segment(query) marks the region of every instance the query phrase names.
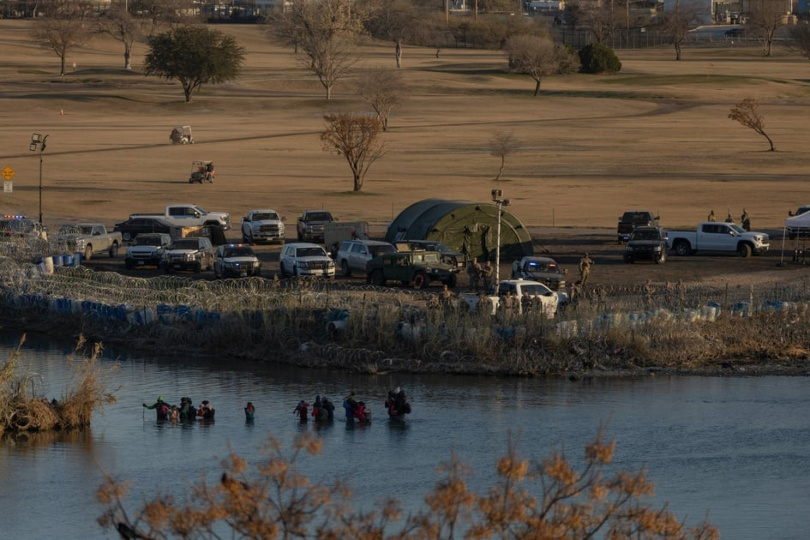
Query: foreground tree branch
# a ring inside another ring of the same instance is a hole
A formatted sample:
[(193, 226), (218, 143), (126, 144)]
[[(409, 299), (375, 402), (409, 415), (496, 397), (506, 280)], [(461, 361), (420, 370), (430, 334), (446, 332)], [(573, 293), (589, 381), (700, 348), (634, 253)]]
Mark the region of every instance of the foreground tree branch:
[(325, 486), (312, 483), (298, 470), (297, 462), (303, 453), (320, 454), (322, 442), (309, 434), (300, 435), (293, 444), (291, 454), (286, 456), (278, 440), (270, 438), (266, 458), (250, 471), (246, 460), (232, 452), (222, 463), (223, 472), (219, 482), (210, 484), (203, 480), (192, 486), (190, 495), (183, 501), (160, 495), (144, 504), (132, 518), (125, 510), (126, 484), (108, 475), (96, 494), (106, 509), (98, 521), (102, 527), (116, 530), (122, 538), (218, 538), (223, 529), (243, 538), (345, 538), (368, 539), (395, 538), (454, 538), (461, 529), (468, 538), (613, 538), (718, 540), (719, 532), (705, 521), (694, 528), (688, 528), (665, 507), (657, 510), (644, 500), (652, 494), (653, 487), (643, 472), (610, 471), (616, 444), (603, 442), (601, 433), (586, 447), (584, 464), (578, 469), (561, 453), (556, 453), (538, 463), (518, 456), (516, 441), (510, 440), (507, 454), (496, 463), (497, 481), (481, 497), (468, 490), (466, 480), (470, 471), (454, 455), (438, 469), (441, 477), (425, 498), (426, 508), (402, 522), (398, 501), (385, 500), (380, 511), (349, 511), (350, 489), (341, 483)]

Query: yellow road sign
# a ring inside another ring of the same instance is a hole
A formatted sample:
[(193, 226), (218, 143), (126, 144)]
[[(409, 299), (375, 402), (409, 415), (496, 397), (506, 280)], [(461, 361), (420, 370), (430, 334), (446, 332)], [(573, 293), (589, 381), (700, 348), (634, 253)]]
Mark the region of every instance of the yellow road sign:
[(10, 166), (6, 166), (0, 173), (6, 181), (10, 181), (14, 176), (15, 172)]

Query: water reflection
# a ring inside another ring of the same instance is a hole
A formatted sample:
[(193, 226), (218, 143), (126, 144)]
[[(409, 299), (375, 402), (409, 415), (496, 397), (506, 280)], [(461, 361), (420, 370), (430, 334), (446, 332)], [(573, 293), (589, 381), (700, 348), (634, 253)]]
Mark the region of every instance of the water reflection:
[[(707, 510), (726, 538), (804, 538), (804, 512), (810, 501), (810, 418), (795, 411), (808, 410), (807, 378), (708, 379), (678, 378), (567, 381), (508, 378), (422, 376), (409, 374), (369, 376), (229, 361), (226, 369), (210, 361), (170, 359), (158, 361), (109, 355), (103, 364), (120, 363), (114, 382), (121, 385), (117, 403), (95, 418), (92, 431), (39, 435), (0, 442), (0, 530), (9, 538), (73, 537), (92, 538), (103, 536), (94, 521), (100, 511), (93, 498), (103, 470), (134, 481), (132, 500), (137, 503), (159, 491), (180, 496), (191, 482), (217, 475), (219, 461), (232, 450), (256, 463), (270, 435), (287, 444), (302, 431), (314, 434), (323, 441), (323, 456), (302, 459), (306, 474), (314, 481), (347, 480), (355, 489), (355, 504), (369, 506), (381, 497), (398, 496), (407, 512), (419, 508), (425, 494), (436, 482), (436, 467), (454, 452), (474, 470), (469, 487), (480, 492), (491, 484), (495, 460), (505, 451), (510, 432), (518, 438), (521, 454), (539, 459), (560, 448), (576, 461), (585, 445), (608, 420), (608, 436), (617, 440), (616, 462), (620, 468), (647, 466), (659, 499), (690, 522), (701, 521)], [(327, 396), (337, 405), (353, 390), (375, 413), (369, 426), (345, 422), (339, 405), (334, 422), (301, 422), (290, 412), (301, 399), (313, 402), (316, 395)], [(141, 405), (163, 395), (170, 403), (190, 395), (196, 403), (208, 399), (217, 409), (216, 422), (158, 422), (153, 411), (144, 411)], [(30, 339), (27, 355), (44, 376), (47, 396), (59, 396), (71, 374), (64, 356), (72, 350), (50, 348)], [(388, 419), (382, 404), (389, 389), (399, 386), (406, 390), (415, 410), (404, 422)], [(257, 407), (254, 422), (245, 422), (244, 407), (249, 400)]]

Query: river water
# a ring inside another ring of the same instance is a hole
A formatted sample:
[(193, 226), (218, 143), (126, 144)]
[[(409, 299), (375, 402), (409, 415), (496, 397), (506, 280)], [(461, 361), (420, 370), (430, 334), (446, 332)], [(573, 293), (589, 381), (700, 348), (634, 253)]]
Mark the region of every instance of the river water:
[[(615, 465), (623, 470), (645, 467), (656, 488), (656, 506), (668, 502), (672, 511), (692, 525), (707, 517), (729, 539), (808, 538), (810, 502), (810, 379), (781, 377), (739, 378), (665, 377), (582, 381), (419, 375), (362, 375), (251, 364), (133, 358), (106, 353), (101, 366), (112, 369), (118, 401), (94, 418), (92, 429), (83, 433), (0, 442), (0, 538), (114, 538), (94, 522), (101, 511), (94, 497), (103, 471), (134, 481), (132, 500), (137, 502), (159, 491), (178, 494), (207, 473), (216, 478), (219, 461), (230, 449), (256, 460), (269, 433), (286, 442), (305, 429), (323, 439), (324, 455), (304, 461), (307, 474), (315, 481), (345, 479), (355, 488), (355, 504), (369, 505), (383, 497), (396, 496), (408, 510), (416, 510), (436, 479), (435, 467), (455, 452), (473, 471), (469, 486), (480, 493), (494, 481), (494, 460), (505, 452), (510, 434), (519, 439), (519, 454), (538, 460), (561, 448), (577, 461), (602, 425), (609, 439), (617, 441)], [(300, 398), (312, 402), (316, 394), (327, 395), (338, 405), (351, 389), (369, 404), (376, 415), (371, 426), (349, 427), (340, 420), (316, 430), (314, 424), (300, 425), (291, 412)], [(49, 397), (59, 397), (70, 377), (69, 352), (46, 342), (28, 342), (23, 353), (32, 370), (44, 376), (43, 389)], [(188, 395), (196, 403), (208, 398), (217, 410), (215, 424), (161, 424), (140, 403), (152, 403), (158, 395), (173, 403)], [(381, 405), (388, 390), (398, 384), (408, 392), (414, 410), (404, 424), (389, 424)], [(246, 425), (242, 409), (248, 400), (257, 406), (256, 422)], [(5, 358), (16, 337), (4, 335), (0, 358)]]

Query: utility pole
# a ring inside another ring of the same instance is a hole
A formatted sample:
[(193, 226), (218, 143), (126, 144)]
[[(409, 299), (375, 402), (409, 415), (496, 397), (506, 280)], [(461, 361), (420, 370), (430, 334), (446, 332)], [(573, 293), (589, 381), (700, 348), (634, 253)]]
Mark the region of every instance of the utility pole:
[(502, 199), (502, 191), (498, 189), (493, 189), (491, 192), (493, 202), (495, 202), (497, 210), (497, 221), (496, 244), (495, 278), (495, 284), (496, 290), (499, 285), (500, 279), (500, 258), (501, 236), (502, 207), (510, 205), (510, 199)]

